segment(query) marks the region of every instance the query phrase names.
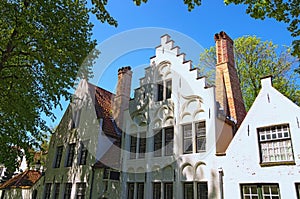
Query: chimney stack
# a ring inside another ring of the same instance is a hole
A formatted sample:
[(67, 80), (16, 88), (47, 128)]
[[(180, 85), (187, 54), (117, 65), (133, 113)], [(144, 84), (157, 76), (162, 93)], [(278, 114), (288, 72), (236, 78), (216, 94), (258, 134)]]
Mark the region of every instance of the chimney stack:
[(242, 96), (239, 79), (237, 73), (234, 62), (233, 40), (224, 32), (222, 31), (219, 33), (215, 34), (214, 38), (216, 43), (216, 54), (217, 58), (216, 71), (216, 99), (220, 106), (224, 111), (225, 116), (228, 116), (234, 119), (237, 123), (237, 127), (239, 127), (243, 120), (246, 115), (246, 112)]
[(127, 67), (123, 67), (118, 70), (118, 80), (116, 94), (114, 98), (113, 105), (113, 116), (119, 128), (123, 129), (123, 119), (124, 111), (129, 108), (130, 93), (131, 87), (132, 72), (130, 66), (125, 66)]

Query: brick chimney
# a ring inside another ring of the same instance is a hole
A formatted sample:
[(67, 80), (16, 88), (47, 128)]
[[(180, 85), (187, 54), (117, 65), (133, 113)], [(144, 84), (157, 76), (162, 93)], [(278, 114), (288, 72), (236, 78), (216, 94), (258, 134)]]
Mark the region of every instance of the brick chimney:
[(123, 129), (123, 115), (125, 110), (128, 109), (129, 105), (130, 95), (131, 85), (132, 73), (130, 65), (129, 66), (123, 67), (118, 70), (118, 80), (116, 94), (113, 101), (113, 116), (119, 128)]
[(220, 33), (215, 34), (214, 38), (216, 43), (216, 54), (217, 58), (216, 71), (216, 99), (220, 106), (223, 110), (224, 115), (233, 118), (237, 123), (237, 127), (239, 127), (245, 116), (246, 112), (242, 96), (239, 79), (237, 73), (234, 63), (233, 41), (225, 32), (221, 31)]

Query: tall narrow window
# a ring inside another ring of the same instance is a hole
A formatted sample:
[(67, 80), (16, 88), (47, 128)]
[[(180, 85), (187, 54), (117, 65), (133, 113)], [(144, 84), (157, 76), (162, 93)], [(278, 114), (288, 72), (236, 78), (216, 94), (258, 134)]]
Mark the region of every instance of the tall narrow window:
[(68, 167), (72, 166), (73, 161), (75, 153), (75, 148), (76, 144), (74, 142), (73, 144), (69, 144), (68, 149), (68, 154), (67, 158), (66, 167)]
[(194, 198), (193, 187), (193, 182), (187, 182), (189, 183), (184, 183), (184, 199), (192, 199)]
[(162, 130), (161, 130), (157, 132), (156, 133), (154, 137), (154, 156), (157, 157), (161, 156), (162, 142)]
[(257, 129), (258, 133), (260, 148), (261, 163), (283, 162), (289, 161), (293, 162), (294, 160), (292, 145), (289, 128), (289, 124), (281, 124), (283, 125), (279, 125), (268, 127), (259, 128)]
[(130, 159), (135, 159), (136, 157), (136, 151), (137, 143), (137, 139), (136, 135), (132, 135), (131, 137), (130, 135)]
[(168, 156), (173, 155), (173, 151), (174, 139), (174, 131), (173, 127), (168, 127), (170, 128), (166, 128), (165, 131), (165, 155)]
[(58, 146), (56, 149), (56, 154), (53, 166), (55, 168), (59, 168), (60, 166), (60, 164), (62, 156), (63, 150), (63, 146)]
[(163, 99), (164, 88), (163, 83), (159, 83), (158, 85), (157, 83), (157, 101), (162, 101)]
[(127, 198), (130, 199), (134, 199), (134, 183), (128, 183), (128, 193)]
[(67, 183), (65, 184), (64, 195), (64, 199), (70, 199), (71, 198), (72, 184), (73, 183)]
[(159, 182), (155, 183), (153, 183), (153, 199), (161, 199), (161, 183)]
[(172, 88), (172, 80), (168, 80), (166, 83), (166, 99), (167, 99), (171, 98)]
[(193, 138), (192, 133), (192, 124), (188, 124), (183, 126), (183, 145), (184, 153), (192, 153), (193, 151), (193, 147), (192, 143)]
[(76, 199), (83, 199), (85, 198), (86, 188), (86, 183), (77, 183), (76, 186)]
[(86, 162), (88, 153), (87, 144), (88, 146), (88, 141), (83, 141), (85, 142), (81, 142), (79, 158), (79, 165), (86, 165)]
[(196, 144), (197, 152), (205, 151), (206, 149), (206, 131), (205, 122), (199, 122), (195, 124), (196, 138)]
[(197, 199), (208, 199), (208, 189), (207, 182), (198, 182), (197, 185)]
[(45, 184), (44, 193), (44, 199), (50, 199), (51, 189), (51, 183), (47, 183)]
[(139, 158), (143, 158), (145, 157), (146, 149), (146, 133), (140, 133), (139, 138)]
[(173, 199), (173, 183), (165, 183), (164, 186), (164, 199)]
[(59, 198), (60, 188), (60, 183), (55, 183), (54, 186), (54, 194), (53, 199), (58, 199)]
[(137, 183), (137, 199), (144, 199), (144, 183)]

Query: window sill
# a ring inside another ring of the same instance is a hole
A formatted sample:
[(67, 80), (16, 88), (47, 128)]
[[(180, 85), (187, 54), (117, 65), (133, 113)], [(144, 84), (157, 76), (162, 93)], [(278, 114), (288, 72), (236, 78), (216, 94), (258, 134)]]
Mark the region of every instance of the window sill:
[(261, 168), (262, 167), (277, 166), (293, 165), (296, 165), (295, 162), (296, 161), (282, 161), (278, 162), (270, 162), (260, 163)]

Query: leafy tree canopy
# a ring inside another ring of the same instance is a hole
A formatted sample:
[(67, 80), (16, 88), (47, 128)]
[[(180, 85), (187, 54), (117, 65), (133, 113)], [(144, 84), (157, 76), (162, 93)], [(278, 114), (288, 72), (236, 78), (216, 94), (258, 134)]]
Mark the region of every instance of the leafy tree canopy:
[[(24, 154), (19, 150), (22, 149), (29, 155), (28, 149), (37, 147), (45, 137), (46, 132), (50, 130), (46, 123), (41, 117), (41, 112), (54, 120), (55, 116), (52, 112), (53, 107), (60, 106), (60, 101), (62, 97), (69, 99), (71, 94), (67, 91), (72, 88), (78, 74), (88, 75), (92, 61), (84, 61), (87, 56), (95, 46), (96, 42), (91, 39), (92, 24), (89, 21), (89, 11), (84, 0), (29, 0), (3, 0), (0, 5), (1, 16), (0, 21), (0, 133), (0, 163), (4, 163), (8, 170), (14, 171), (18, 164), (15, 160)], [(96, 51), (90, 55), (91, 59), (98, 55)]]
[[(273, 86), (290, 99), (297, 104), (300, 105), (300, 83), (296, 81), (300, 76), (294, 71), (294, 67), (299, 63), (296, 58), (291, 55), (291, 49), (287, 47), (280, 51), (280, 48), (276, 45), (269, 41), (261, 41), (261, 39), (255, 36), (245, 36), (234, 40), (235, 62), (235, 66), (237, 70), (241, 86), (242, 93), (247, 111), (251, 106), (259, 92), (261, 87), (260, 82), (260, 78), (271, 74), (273, 78)], [(215, 46), (205, 50), (200, 56), (200, 71), (210, 77), (212, 83), (215, 70), (216, 58)]]

